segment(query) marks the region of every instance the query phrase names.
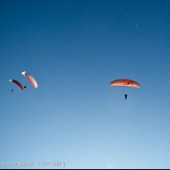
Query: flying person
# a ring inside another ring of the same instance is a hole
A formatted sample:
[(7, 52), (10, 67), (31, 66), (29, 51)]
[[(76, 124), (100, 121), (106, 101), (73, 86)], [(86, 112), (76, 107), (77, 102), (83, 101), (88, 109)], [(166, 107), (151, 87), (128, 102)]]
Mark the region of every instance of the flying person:
[(26, 87), (28, 86), (24, 86), (24, 90)]
[(123, 95), (125, 96), (125, 100), (126, 100), (128, 95), (127, 94)]
[[(117, 79), (112, 81), (111, 81), (109, 85), (112, 86), (123, 86), (127, 87), (140, 88), (140, 84), (137, 82), (133, 80), (127, 79)], [(125, 101), (127, 99), (128, 95), (126, 94), (124, 94), (125, 98)]]
[(13, 89), (10, 91), (13, 92)]

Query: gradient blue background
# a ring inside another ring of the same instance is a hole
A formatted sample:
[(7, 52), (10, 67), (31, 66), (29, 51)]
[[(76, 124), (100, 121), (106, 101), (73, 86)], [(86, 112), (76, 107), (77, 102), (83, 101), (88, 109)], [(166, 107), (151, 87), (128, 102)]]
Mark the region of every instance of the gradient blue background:
[[(10, 162), (25, 161), (34, 163), (33, 168), (41, 168), (34, 164), (39, 161), (58, 161), (65, 162), (67, 168), (170, 168), (170, 94), (170, 1), (166, 0), (51, 0), (29, 0), (25, 1), (17, 0), (0, 0), (0, 7), (0, 111), (0, 162)], [(129, 78), (138, 81), (141, 85), (140, 89), (124, 87), (110, 87), (109, 82), (118, 78)], [(32, 74), (37, 80), (39, 87), (35, 90), (22, 75), (21, 71), (26, 71)], [(11, 78), (19, 80), (24, 85), (28, 86), (23, 92), (16, 86), (8, 81)], [(124, 100), (124, 93), (128, 93), (128, 100)], [(19, 168), (14, 165), (7, 168)], [(14, 93), (10, 92), (13, 87)], [(44, 168), (54, 168), (48, 166)]]

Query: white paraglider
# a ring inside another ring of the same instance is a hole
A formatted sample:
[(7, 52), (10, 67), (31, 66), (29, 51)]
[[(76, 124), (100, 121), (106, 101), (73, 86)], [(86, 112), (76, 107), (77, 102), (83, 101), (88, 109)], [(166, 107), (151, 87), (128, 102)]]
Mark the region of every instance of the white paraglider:
[(37, 88), (38, 86), (36, 79), (30, 74), (25, 71), (24, 72), (23, 70), (22, 75), (24, 75), (27, 80), (31, 83), (34, 88)]

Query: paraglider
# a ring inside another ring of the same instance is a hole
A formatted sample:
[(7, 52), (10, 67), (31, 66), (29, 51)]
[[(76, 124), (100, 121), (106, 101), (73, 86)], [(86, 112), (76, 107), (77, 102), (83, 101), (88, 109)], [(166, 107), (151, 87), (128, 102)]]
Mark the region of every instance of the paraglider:
[[(10, 79), (9, 82), (11, 82), (15, 84), (22, 90), (24, 89), (23, 85), (18, 81), (13, 79)], [(14, 89), (10, 90), (13, 91), (13, 90)]]
[[(33, 76), (25, 71), (23, 71), (22, 73), (23, 77), (24, 75), (26, 79), (31, 83), (34, 88), (37, 88), (38, 86), (37, 82)], [(26, 89), (26, 86), (25, 87)]]
[[(111, 81), (109, 85), (112, 86), (125, 86), (129, 87), (140, 88), (140, 84), (136, 81), (128, 79), (118, 79)], [(126, 101), (128, 95), (126, 93), (124, 96)]]
[[(31, 83), (33, 87), (37, 88), (38, 86), (38, 85), (34, 77), (30, 74), (25, 71), (22, 72), (22, 73), (27, 80)], [(10, 79), (9, 82), (14, 83), (16, 85), (22, 90), (26, 89), (27, 88), (26, 84), (24, 87), (18, 80), (12, 79)], [(15, 89), (11, 89), (11, 92), (15, 91), (13, 90)]]

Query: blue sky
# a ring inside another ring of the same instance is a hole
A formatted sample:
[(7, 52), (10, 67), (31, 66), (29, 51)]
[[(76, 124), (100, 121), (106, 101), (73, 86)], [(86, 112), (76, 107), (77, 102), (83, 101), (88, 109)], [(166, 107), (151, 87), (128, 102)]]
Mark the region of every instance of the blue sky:
[[(170, 52), (169, 46), (170, 42), (170, 2), (166, 0), (80, 0), (39, 0), (35, 1), (7, 0), (0, 0), (0, 71), (1, 82), (0, 133), (1, 137), (0, 146), (0, 168), (4, 168), (3, 162), (33, 162), (31, 168), (59, 168), (50, 165), (46, 166), (37, 165), (37, 162), (64, 162), (66, 168), (170, 168), (169, 158), (170, 154), (170, 108), (169, 104), (170, 84), (169, 74)], [(128, 78), (138, 81), (141, 85), (140, 89), (124, 87), (110, 87), (109, 83), (116, 78)], [(32, 74), (37, 80), (39, 87), (35, 90), (20, 72), (26, 71)], [(16, 79), (28, 87), (22, 92), (18, 87), (8, 81), (10, 79)], [(124, 100), (124, 93), (128, 93), (128, 100)], [(17, 166), (6, 166), (5, 168), (20, 168)], [(13, 87), (14, 91), (10, 92)]]

